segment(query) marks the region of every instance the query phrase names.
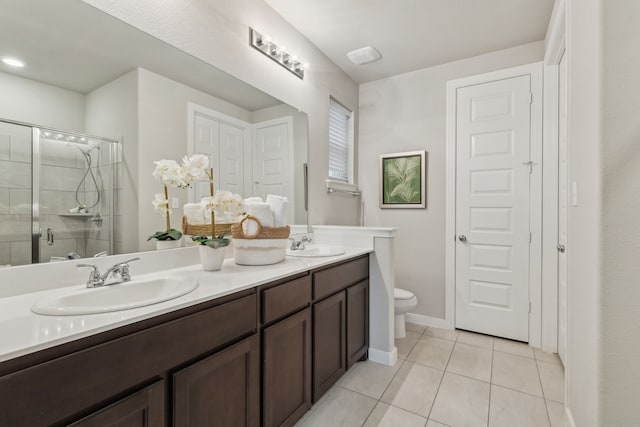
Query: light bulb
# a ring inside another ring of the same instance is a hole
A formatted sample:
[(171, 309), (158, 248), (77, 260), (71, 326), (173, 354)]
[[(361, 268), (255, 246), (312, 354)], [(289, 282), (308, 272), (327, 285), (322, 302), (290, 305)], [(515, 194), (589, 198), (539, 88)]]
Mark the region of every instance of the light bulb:
[(10, 57), (4, 57), (1, 59), (4, 64), (14, 67), (21, 68), (25, 66), (25, 63), (19, 59)]

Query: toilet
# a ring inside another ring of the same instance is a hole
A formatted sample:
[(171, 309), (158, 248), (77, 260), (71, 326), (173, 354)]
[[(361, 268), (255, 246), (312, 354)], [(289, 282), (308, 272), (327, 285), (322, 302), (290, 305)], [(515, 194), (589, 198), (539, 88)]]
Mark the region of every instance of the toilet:
[(405, 321), (405, 313), (409, 312), (417, 306), (417, 299), (413, 293), (407, 290), (399, 288), (394, 288), (394, 303), (395, 325), (395, 338), (403, 338), (406, 336)]

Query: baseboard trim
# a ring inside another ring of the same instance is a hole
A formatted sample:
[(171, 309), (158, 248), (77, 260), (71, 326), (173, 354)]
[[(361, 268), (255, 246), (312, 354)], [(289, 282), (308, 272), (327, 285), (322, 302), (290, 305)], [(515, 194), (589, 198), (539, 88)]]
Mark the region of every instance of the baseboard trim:
[(576, 425), (570, 409), (569, 408), (565, 406), (565, 410), (566, 420), (568, 423), (569, 427), (576, 427)]
[(405, 315), (406, 321), (423, 326), (427, 326), (436, 328), (449, 329), (453, 329), (449, 324), (449, 322), (445, 319), (435, 318), (427, 316), (412, 313), (408, 313)]
[(369, 348), (368, 353), (368, 359), (374, 362), (389, 366), (394, 366), (398, 359), (397, 347), (394, 347), (392, 352), (388, 352), (377, 349)]

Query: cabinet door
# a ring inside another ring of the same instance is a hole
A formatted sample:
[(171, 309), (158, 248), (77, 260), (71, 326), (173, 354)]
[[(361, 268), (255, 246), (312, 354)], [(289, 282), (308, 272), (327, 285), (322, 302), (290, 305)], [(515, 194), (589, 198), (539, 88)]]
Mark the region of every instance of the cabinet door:
[(164, 406), (164, 381), (161, 380), (148, 387), (125, 398), (107, 407), (72, 424), (73, 427), (160, 427), (165, 425)]
[(346, 303), (345, 292), (342, 291), (315, 304), (313, 308), (314, 334), (314, 363), (313, 370), (314, 376), (313, 401), (315, 402), (346, 372)]
[(243, 427), (259, 425), (260, 368), (259, 347), (259, 339), (257, 334), (185, 368), (174, 374), (174, 427), (222, 426), (227, 427), (234, 426)]
[(365, 280), (347, 289), (347, 370), (365, 355), (368, 349), (369, 337), (369, 314), (368, 281)]
[(278, 426), (291, 426), (305, 414), (311, 406), (311, 321), (309, 307), (265, 329), (263, 333), (264, 341), (264, 382), (263, 421), (265, 427)]

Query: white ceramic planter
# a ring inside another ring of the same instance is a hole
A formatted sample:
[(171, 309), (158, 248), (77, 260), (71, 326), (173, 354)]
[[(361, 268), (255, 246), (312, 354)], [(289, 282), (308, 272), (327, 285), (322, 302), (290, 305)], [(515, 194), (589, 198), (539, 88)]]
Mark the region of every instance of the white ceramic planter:
[(204, 270), (207, 271), (217, 271), (221, 269), (225, 257), (226, 247), (214, 248), (204, 245), (200, 245), (199, 248), (200, 259)]
[(182, 239), (178, 239), (180, 240), (156, 240), (156, 249), (158, 250), (171, 249), (180, 248), (182, 245)]

